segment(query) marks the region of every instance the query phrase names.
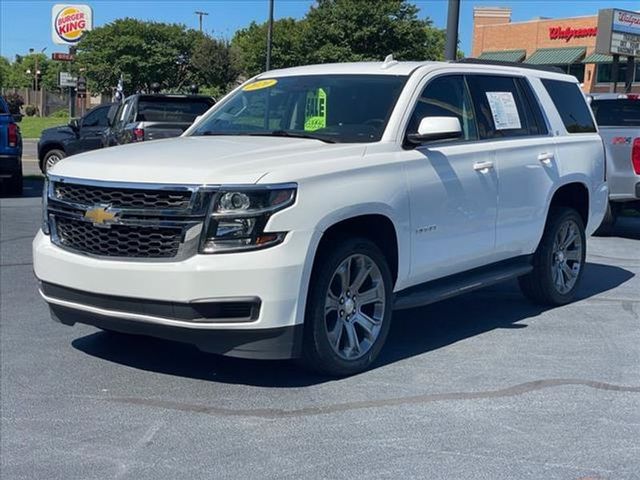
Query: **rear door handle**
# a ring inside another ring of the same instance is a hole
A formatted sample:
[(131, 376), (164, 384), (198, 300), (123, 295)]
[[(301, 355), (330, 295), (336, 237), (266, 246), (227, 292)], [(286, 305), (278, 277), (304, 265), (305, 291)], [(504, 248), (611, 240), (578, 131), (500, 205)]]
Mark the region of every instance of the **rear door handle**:
[(494, 168), (494, 165), (492, 161), (484, 161), (482, 162), (478, 162), (474, 163), (473, 167), (475, 171), (479, 171), (485, 173), (490, 170)]
[(551, 163), (551, 162), (554, 158), (554, 154), (552, 153), (542, 153), (538, 155), (538, 160), (542, 163), (547, 165)]

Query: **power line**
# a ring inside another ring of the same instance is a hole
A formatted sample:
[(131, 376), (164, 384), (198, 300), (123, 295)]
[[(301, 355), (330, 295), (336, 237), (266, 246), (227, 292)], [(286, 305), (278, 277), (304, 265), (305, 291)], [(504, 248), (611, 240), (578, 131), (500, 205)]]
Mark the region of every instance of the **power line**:
[(203, 16), (208, 16), (209, 14), (208, 12), (198, 11), (193, 12), (199, 17), (199, 31), (202, 32), (203, 18)]

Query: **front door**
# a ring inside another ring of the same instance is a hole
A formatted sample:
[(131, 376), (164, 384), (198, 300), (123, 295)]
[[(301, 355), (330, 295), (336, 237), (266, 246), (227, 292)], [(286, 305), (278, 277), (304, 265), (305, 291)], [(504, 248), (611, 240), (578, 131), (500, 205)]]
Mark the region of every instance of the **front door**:
[(428, 82), (416, 104), (407, 128), (408, 133), (415, 132), (422, 118), (433, 116), (450, 116), (457, 117), (462, 127), (462, 136), (458, 139), (432, 142), (400, 153), (405, 168), (410, 196), (412, 231), (412, 248), (411, 271), (412, 283), (418, 283), (470, 269), (485, 263), (494, 255), (498, 181), (494, 165), (494, 151), (489, 144), (477, 141), (478, 135), (474, 111), (466, 83), (463, 75), (447, 75), (434, 78)]

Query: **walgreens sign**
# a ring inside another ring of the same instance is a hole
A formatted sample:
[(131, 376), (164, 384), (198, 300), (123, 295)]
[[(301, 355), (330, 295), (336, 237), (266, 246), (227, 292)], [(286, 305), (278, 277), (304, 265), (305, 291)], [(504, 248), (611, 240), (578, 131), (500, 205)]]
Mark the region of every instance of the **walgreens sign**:
[(567, 42), (575, 38), (597, 37), (597, 27), (578, 28), (557, 26), (558, 27), (549, 27), (549, 38), (552, 40), (564, 40)]

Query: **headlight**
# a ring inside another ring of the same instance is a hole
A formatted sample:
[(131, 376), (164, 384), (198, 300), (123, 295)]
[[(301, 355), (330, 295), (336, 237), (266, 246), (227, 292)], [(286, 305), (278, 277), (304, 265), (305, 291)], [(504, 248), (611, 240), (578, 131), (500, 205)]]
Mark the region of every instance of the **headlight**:
[(42, 223), (41, 227), (44, 234), (49, 236), (50, 230), (48, 218), (48, 200), (49, 180), (45, 177), (43, 186), (42, 203)]
[(200, 252), (208, 254), (250, 250), (272, 246), (280, 243), (284, 240), (286, 232), (265, 233), (264, 229), (268, 220), (272, 214), (293, 204), (296, 196), (297, 186), (293, 184), (271, 185), (260, 187), (237, 188), (233, 187), (227, 188), (223, 186), (214, 199), (210, 215), (207, 220), (202, 238)]

